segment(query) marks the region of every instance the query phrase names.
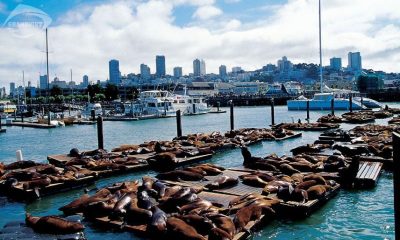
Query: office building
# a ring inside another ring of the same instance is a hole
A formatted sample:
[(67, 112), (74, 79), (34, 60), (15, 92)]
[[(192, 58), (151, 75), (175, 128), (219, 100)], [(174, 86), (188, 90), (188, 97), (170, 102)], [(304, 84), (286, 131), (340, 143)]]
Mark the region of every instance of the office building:
[(15, 89), (16, 91), (15, 85), (15, 84), (16, 83), (12, 82), (10, 84), (10, 96), (14, 96), (15, 94)]
[(110, 83), (117, 85), (119, 85), (121, 82), (121, 74), (119, 68), (119, 61), (114, 59), (109, 61), (109, 79)]
[(83, 77), (82, 86), (83, 88), (87, 88), (89, 85), (89, 79), (87, 75), (84, 75)]
[(47, 75), (42, 75), (44, 76), (40, 76), (39, 81), (39, 85), (40, 89), (47, 89), (48, 85), (48, 82)]
[(156, 73), (157, 77), (164, 77), (166, 74), (166, 69), (165, 56), (156, 56)]
[(278, 69), (280, 73), (289, 73), (291, 72), (293, 68), (293, 64), (288, 60), (286, 56), (285, 56), (280, 60), (278, 60), (277, 65), (278, 65)]
[(338, 71), (342, 69), (342, 59), (337, 57), (334, 57), (330, 59), (330, 67), (332, 70), (336, 70)]
[(150, 67), (145, 64), (141, 64), (140, 66), (140, 70), (141, 78), (144, 80), (149, 80), (151, 77)]
[(362, 61), (361, 57), (360, 52), (349, 52), (348, 55), (348, 70), (352, 71), (359, 72), (362, 70)]
[(202, 60), (196, 59), (193, 62), (193, 73), (195, 77), (202, 76), (204, 76), (206, 73), (206, 69), (205, 62), (202, 58)]
[(173, 70), (173, 74), (175, 78), (179, 78), (183, 76), (182, 71), (182, 67), (175, 67)]
[(225, 78), (227, 75), (227, 69), (225, 65), (221, 65), (219, 68), (219, 75), (221, 78)]

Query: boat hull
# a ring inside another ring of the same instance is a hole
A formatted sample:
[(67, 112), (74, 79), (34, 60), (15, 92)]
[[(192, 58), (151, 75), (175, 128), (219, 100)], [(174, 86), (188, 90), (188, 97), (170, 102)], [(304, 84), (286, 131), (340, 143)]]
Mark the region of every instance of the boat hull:
[[(307, 101), (309, 101), (309, 109), (312, 110), (332, 110), (331, 101), (317, 100), (310, 99), (312, 100), (310, 100), (291, 100), (287, 101), (288, 110), (307, 110)], [(337, 110), (349, 110), (350, 108), (350, 103), (348, 99), (341, 99), (339, 100), (335, 100), (334, 103), (334, 109)], [(360, 110), (363, 108), (361, 104), (356, 101), (353, 101), (352, 106), (353, 110)]]

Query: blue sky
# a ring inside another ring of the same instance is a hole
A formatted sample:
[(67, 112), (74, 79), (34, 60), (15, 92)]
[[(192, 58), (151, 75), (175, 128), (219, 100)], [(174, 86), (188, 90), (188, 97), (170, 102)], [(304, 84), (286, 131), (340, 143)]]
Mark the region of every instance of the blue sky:
[[(0, 23), (4, 22), (12, 10), (19, 4), (26, 4), (40, 9), (51, 17), (53, 21), (49, 27), (50, 71), (51, 78), (56, 76), (65, 80), (69, 79), (70, 69), (73, 69), (73, 79), (80, 83), (83, 75), (87, 74), (91, 80), (106, 80), (108, 76), (108, 60), (119, 59), (121, 74), (138, 73), (140, 64), (146, 63), (154, 74), (156, 55), (166, 55), (167, 74), (176, 66), (182, 66), (184, 74), (192, 73), (192, 61), (197, 58), (205, 59), (207, 73), (218, 72), (218, 67), (223, 64), (230, 68), (239, 66), (246, 70), (255, 70), (269, 63), (276, 64), (277, 60), (285, 56), (294, 63), (307, 62), (317, 63), (319, 59), (318, 48), (318, 0), (93, 0), (89, 1), (75, 0), (9, 0), (0, 2)], [(323, 64), (328, 65), (330, 57), (341, 57), (343, 66), (347, 66), (347, 52), (360, 50), (364, 68), (400, 73), (400, 0), (322, 0), (323, 50)], [(26, 78), (35, 84), (39, 74), (44, 72), (44, 32), (40, 29), (31, 29), (28, 35), (2, 27), (0, 31), (0, 86), (5, 86), (12, 81), (18, 82), (23, 69)]]

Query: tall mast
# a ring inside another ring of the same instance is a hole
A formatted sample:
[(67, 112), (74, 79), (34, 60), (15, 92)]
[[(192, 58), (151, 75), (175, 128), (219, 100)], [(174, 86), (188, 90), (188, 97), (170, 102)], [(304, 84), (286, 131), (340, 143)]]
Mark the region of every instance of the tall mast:
[(319, 0), (319, 46), (320, 64), (320, 88), (321, 94), (323, 91), (323, 78), (322, 61), (322, 48), (321, 31), (321, 0)]
[(70, 69), (70, 85), (72, 94), (73, 96), (73, 91), (72, 78), (72, 69)]
[(50, 106), (49, 97), (50, 93), (49, 82), (49, 66), (48, 49), (48, 30), (46, 27), (46, 63), (47, 79), (47, 96), (48, 112), (49, 112), (48, 117), (48, 123), (50, 126)]
[(24, 93), (24, 104), (27, 104), (26, 97), (26, 87), (24, 77), (24, 71), (22, 71), (22, 77), (23, 75), (22, 81), (23, 79)]

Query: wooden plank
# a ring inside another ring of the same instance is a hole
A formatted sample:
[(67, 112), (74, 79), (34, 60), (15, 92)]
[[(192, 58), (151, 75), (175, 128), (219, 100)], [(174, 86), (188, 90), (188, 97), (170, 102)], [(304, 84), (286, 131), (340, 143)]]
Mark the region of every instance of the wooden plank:
[(365, 169), (366, 167), (366, 163), (364, 162), (360, 162), (360, 164), (358, 172), (356, 176), (356, 178), (360, 178), (360, 177)]

